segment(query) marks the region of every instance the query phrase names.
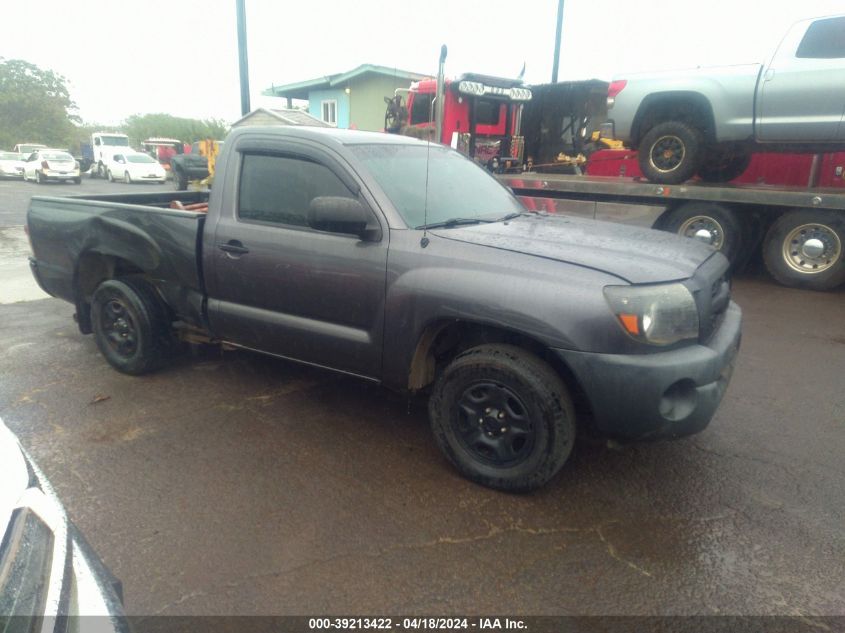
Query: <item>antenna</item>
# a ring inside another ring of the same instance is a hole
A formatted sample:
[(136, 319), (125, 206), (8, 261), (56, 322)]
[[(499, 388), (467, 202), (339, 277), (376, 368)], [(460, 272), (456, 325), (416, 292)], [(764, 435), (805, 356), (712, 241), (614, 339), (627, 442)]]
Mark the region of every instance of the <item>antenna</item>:
[[(436, 86), (436, 92), (434, 101), (435, 133), (434, 141), (439, 143), (442, 134), (442, 130), (444, 86), (445, 81), (444, 72), (445, 62), (447, 55), (447, 46), (443, 43), (440, 53)], [(429, 135), (427, 149), (424, 206), (424, 233), (420, 244), (424, 248), (428, 245), (429, 241), (427, 237), (427, 210), (429, 178), (430, 151), (432, 139)]]

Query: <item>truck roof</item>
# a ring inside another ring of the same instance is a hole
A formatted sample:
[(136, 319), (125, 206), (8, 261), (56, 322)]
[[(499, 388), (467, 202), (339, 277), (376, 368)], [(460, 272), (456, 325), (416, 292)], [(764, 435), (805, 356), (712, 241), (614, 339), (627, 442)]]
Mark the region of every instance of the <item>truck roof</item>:
[(386, 133), (332, 128), (324, 128), (304, 126), (249, 126), (233, 130), (227, 138), (227, 142), (234, 142), (240, 135), (260, 133), (277, 136), (317, 140), (324, 142), (330, 140), (343, 145), (368, 144), (419, 145), (425, 145), (425, 142), (411, 137)]

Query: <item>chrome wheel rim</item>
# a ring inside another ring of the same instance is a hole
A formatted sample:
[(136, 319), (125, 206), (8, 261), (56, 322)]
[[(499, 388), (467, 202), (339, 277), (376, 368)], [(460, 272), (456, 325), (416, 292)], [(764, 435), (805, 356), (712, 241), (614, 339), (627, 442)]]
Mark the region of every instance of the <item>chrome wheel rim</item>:
[(710, 245), (719, 250), (723, 249), (725, 238), (725, 232), (723, 227), (717, 220), (712, 217), (703, 215), (697, 215), (686, 220), (678, 229), (678, 234), (685, 237), (698, 240)]
[(673, 135), (665, 135), (658, 138), (652, 145), (649, 154), (649, 162), (653, 168), (662, 173), (668, 173), (677, 169), (683, 161), (685, 156), (685, 146), (683, 141), (680, 137)]
[(817, 274), (828, 270), (838, 262), (842, 254), (842, 244), (836, 231), (826, 225), (813, 223), (801, 225), (793, 229), (784, 239), (782, 251), (784, 260), (791, 269), (803, 274)]

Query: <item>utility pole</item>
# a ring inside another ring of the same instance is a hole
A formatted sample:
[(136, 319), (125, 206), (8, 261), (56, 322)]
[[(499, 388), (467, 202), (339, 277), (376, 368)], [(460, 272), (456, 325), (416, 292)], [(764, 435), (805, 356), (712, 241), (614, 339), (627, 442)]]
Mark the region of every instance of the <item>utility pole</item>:
[(242, 115), (246, 115), (251, 111), (250, 102), (248, 66), (246, 24), (245, 7), (245, 0), (236, 0), (238, 45), (241, 105)]
[(552, 83), (556, 83), (558, 79), (559, 62), (561, 42), (564, 4), (564, 0), (558, 0), (558, 7), (554, 54), (552, 76)]

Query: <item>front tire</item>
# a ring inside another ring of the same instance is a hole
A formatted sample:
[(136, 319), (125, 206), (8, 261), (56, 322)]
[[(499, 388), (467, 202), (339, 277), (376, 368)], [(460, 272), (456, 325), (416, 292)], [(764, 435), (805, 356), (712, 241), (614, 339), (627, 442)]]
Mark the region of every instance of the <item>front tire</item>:
[(35, 182), (38, 184), (44, 184), (45, 180), (41, 172), (36, 170), (35, 175)]
[(767, 232), (763, 245), (763, 257), (766, 268), (775, 280), (786, 286), (823, 291), (831, 290), (845, 283), (845, 218), (841, 213), (819, 209), (797, 209), (785, 213), (774, 222)]
[(701, 132), (691, 125), (681, 121), (667, 121), (654, 126), (645, 134), (639, 144), (638, 161), (642, 174), (651, 182), (667, 184), (678, 184), (686, 181), (696, 174), (702, 159), (704, 146)]
[(97, 346), (110, 365), (122, 373), (138, 375), (150, 372), (162, 366), (167, 359), (173, 346), (169, 315), (165, 305), (151, 284), (141, 277), (128, 277), (120, 279), (113, 279), (102, 282), (93, 295), (91, 310), (92, 327)]
[(509, 345), (482, 345), (463, 352), (452, 361), (437, 378), (429, 403), (429, 416), (435, 440), (449, 461), (467, 478), (490, 488), (507, 491), (526, 491), (542, 487), (561, 469), (571, 453), (575, 436), (575, 416), (571, 398), (565, 384), (549, 365), (523, 349)]
[(127, 184), (132, 184), (132, 180), (130, 175), (128, 171), (127, 170), (124, 174), (124, 182)]

